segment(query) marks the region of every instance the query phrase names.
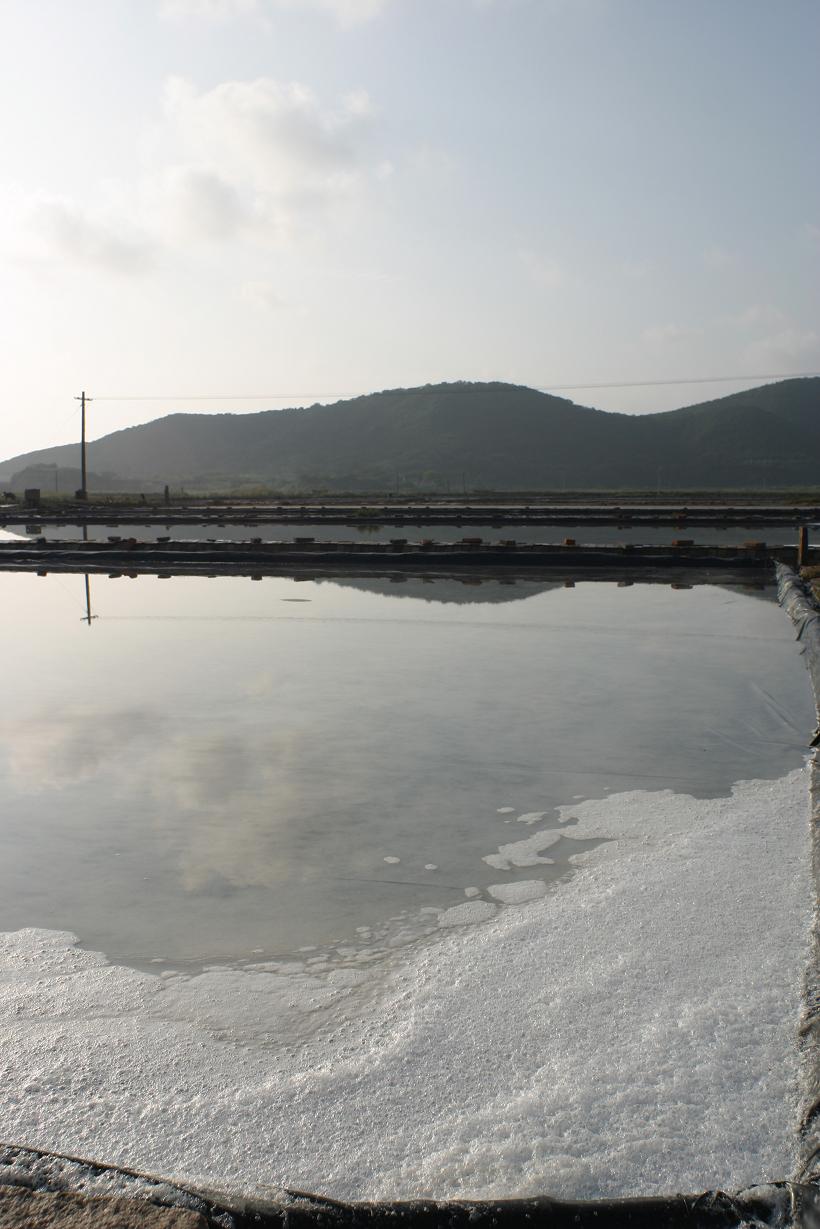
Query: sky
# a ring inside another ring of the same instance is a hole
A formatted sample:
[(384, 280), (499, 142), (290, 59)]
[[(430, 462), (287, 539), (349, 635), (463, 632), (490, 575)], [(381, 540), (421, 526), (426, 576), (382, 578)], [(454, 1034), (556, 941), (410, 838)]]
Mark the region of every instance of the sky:
[(642, 413), (705, 400), (761, 381), (640, 386), (645, 381), (820, 372), (820, 165), (815, 138), (820, 105), (820, 4), (811, 0), (312, 0), (0, 0), (0, 265), (0, 351), (7, 407), (0, 418), (0, 457), (71, 440), (78, 435), (77, 393), (88, 391), (90, 438), (177, 410), (249, 412), (443, 380), (504, 380), (543, 388), (635, 382), (631, 387), (574, 388), (561, 394), (604, 409)]

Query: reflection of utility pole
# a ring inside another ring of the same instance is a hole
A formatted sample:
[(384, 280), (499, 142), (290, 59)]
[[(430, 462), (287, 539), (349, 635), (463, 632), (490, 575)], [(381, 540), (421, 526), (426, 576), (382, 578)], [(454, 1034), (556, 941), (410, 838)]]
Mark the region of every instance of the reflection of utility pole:
[[(84, 576), (86, 607), (86, 613), (82, 620), (90, 627), (92, 620), (99, 616), (92, 614), (91, 603), (90, 578), (88, 572)], [(82, 541), (88, 542), (88, 532), (87, 525), (84, 521), (82, 525)]]
[(86, 403), (93, 399), (87, 397), (85, 392), (83, 391), (80, 396), (73, 398), (81, 401), (81, 487), (77, 494), (80, 499), (85, 500), (87, 497), (87, 470), (86, 447)]
[(92, 613), (91, 604), (90, 577), (86, 572), (84, 577), (85, 587), (86, 612), (81, 621), (85, 622), (90, 626), (93, 619), (99, 618), (98, 616)]

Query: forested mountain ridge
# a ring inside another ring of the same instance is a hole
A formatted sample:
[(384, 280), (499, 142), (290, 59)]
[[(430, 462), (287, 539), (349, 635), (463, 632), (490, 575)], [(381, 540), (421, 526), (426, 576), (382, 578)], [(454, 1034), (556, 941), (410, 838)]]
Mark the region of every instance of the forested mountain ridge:
[[(521, 386), (499, 383), (454, 383), (384, 391), (330, 405), (243, 414), (173, 414), (105, 436), (89, 445), (89, 467), (115, 487), (151, 490), (162, 484), (211, 491), (263, 486), (282, 491), (317, 488), (340, 490), (438, 489), (685, 488), (800, 486), (817, 484), (820, 458), (820, 377), (782, 381), (674, 411), (643, 415), (603, 412)], [(76, 469), (79, 449), (75, 443), (23, 454), (0, 463), (0, 482), (7, 488), (26, 468), (48, 466)]]

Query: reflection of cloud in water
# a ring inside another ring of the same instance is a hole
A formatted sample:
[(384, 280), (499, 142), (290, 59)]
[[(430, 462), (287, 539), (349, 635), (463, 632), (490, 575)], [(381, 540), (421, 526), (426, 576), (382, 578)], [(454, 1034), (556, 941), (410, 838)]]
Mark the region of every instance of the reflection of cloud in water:
[(235, 887), (267, 887), (278, 881), (292, 864), (292, 850), (283, 850), (283, 834), (300, 808), (304, 735), (296, 730), (241, 734), (182, 734), (165, 744), (152, 766), (151, 790), (156, 799), (155, 826), (177, 855), (183, 887), (188, 891), (210, 890), (216, 885)]
[(269, 695), (273, 690), (275, 683), (273, 674), (269, 672), (258, 672), (253, 675), (245, 685), (243, 689), (243, 693), (247, 699), (256, 699)]
[[(177, 865), (184, 890), (225, 892), (236, 887), (269, 887), (293, 868), (294, 840), (283, 841), (284, 831), (304, 812), (302, 783), (310, 778), (310, 738), (299, 727), (285, 730), (249, 729), (240, 732), (193, 728), (168, 736), (168, 719), (157, 710), (91, 711), (76, 710), (61, 717), (45, 713), (1, 726), (12, 784), (22, 795), (34, 795), (106, 778), (106, 806), (130, 821), (146, 813), (172, 864)], [(62, 799), (68, 818), (71, 814), (69, 799)], [(89, 798), (82, 805), (94, 806)]]
[(28, 794), (61, 788), (89, 780), (105, 769), (126, 770), (135, 753), (141, 757), (160, 734), (157, 716), (152, 711), (136, 709), (117, 712), (96, 712), (75, 710), (58, 718), (49, 712), (0, 725), (3, 741), (7, 751), (10, 772), (17, 790)]

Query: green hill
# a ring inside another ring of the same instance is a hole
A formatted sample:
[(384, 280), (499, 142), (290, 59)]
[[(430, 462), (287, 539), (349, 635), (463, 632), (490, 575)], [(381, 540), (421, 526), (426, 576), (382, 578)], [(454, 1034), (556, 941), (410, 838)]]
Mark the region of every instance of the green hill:
[[(244, 414), (172, 414), (147, 424), (112, 433), (89, 445), (89, 469), (108, 476), (112, 487), (151, 490), (166, 482), (194, 491), (263, 486), (278, 490), (497, 489), (742, 488), (816, 485), (820, 458), (820, 377), (783, 381), (675, 411), (645, 415), (610, 414), (524, 387), (499, 383), (455, 383), (386, 391), (325, 406)], [(34, 466), (77, 467), (77, 445), (66, 445), (17, 456), (0, 463), (0, 484), (17, 489), (15, 476)]]

